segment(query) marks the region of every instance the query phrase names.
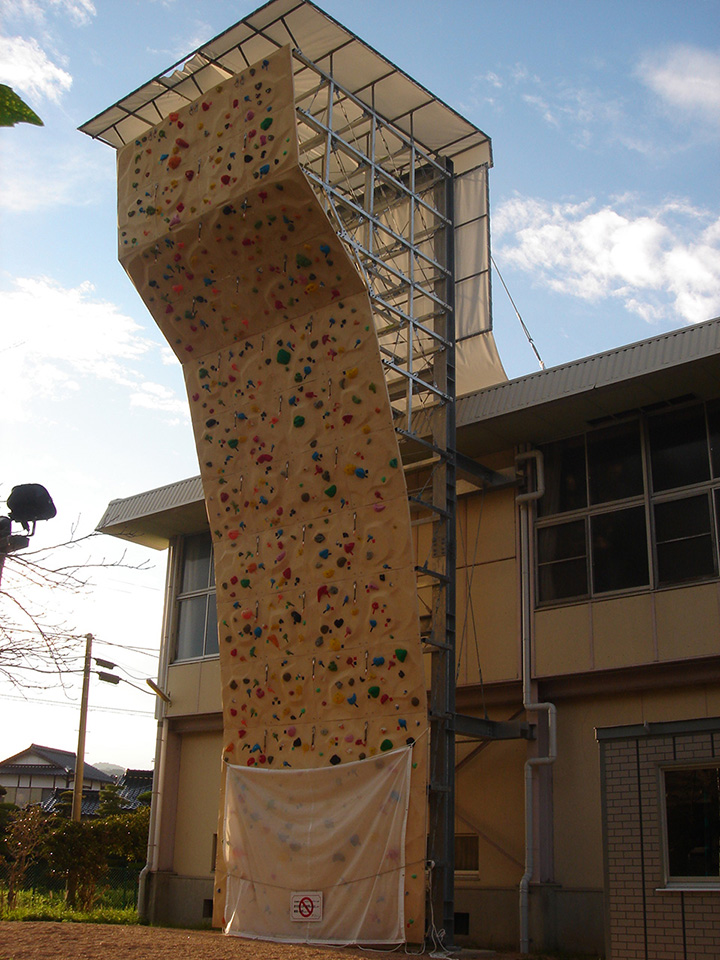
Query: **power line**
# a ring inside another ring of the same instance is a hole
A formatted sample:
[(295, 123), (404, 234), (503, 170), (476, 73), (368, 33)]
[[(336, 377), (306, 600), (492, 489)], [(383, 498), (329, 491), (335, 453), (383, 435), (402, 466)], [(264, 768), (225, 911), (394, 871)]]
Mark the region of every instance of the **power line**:
[[(17, 695), (7, 694), (3, 694), (3, 699), (21, 701), (31, 703), (38, 703), (49, 706), (57, 706), (77, 710), (78, 706), (77, 702), (56, 701), (37, 697), (28, 697)], [(91, 706), (89, 708), (89, 712), (99, 712), (150, 717), (154, 717), (154, 711), (135, 710), (118, 707), (100, 706)]]

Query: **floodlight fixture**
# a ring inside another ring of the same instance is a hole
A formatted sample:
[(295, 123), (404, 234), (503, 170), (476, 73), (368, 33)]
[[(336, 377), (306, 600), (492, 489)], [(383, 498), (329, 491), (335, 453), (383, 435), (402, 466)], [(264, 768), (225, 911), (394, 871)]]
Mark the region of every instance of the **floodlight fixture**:
[(38, 520), (48, 520), (54, 518), (57, 512), (55, 505), (46, 488), (40, 484), (31, 483), (14, 486), (7, 501), (10, 520), (21, 524), (30, 534), (34, 533), (35, 525)]

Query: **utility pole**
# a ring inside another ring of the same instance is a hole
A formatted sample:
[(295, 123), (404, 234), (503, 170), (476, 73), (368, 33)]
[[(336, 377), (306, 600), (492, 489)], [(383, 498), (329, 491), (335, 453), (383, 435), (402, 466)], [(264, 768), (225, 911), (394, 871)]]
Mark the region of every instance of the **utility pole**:
[(81, 820), (81, 812), (84, 772), (84, 761), (88, 706), (89, 686), (91, 667), (91, 659), (93, 635), (89, 633), (85, 635), (86, 646), (81, 703), (81, 708), (76, 759), (71, 819), (78, 822)]

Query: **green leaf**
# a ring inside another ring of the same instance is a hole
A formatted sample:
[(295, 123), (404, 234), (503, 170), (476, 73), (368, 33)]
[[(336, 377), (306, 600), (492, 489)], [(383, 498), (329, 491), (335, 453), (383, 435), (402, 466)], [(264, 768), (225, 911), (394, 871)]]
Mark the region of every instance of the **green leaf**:
[(8, 86), (0, 83), (0, 126), (10, 127), (19, 122), (24, 122), (36, 125), (43, 126), (43, 122), (31, 108)]

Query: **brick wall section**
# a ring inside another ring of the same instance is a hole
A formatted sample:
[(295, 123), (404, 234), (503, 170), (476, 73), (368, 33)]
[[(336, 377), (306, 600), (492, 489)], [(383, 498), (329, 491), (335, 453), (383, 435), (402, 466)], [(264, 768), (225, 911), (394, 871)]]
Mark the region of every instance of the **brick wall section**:
[[(707, 960), (720, 957), (720, 892), (665, 891), (661, 783), (660, 768), (669, 764), (708, 761), (720, 756), (720, 732), (705, 731), (698, 733), (635, 736), (624, 739), (602, 740), (601, 761), (603, 765), (608, 947), (610, 960)], [(655, 724), (650, 727), (662, 728), (668, 724)]]

